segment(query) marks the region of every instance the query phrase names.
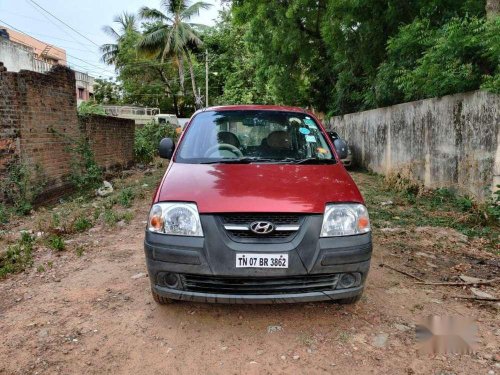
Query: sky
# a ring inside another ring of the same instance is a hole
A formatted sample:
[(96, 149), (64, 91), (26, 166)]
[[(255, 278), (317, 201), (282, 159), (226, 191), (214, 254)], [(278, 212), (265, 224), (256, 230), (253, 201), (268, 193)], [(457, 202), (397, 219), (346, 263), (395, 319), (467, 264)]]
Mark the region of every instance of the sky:
[[(86, 72), (95, 77), (109, 78), (114, 77), (114, 68), (100, 62), (100, 54), (97, 45), (113, 42), (102, 30), (103, 25), (112, 25), (114, 16), (124, 11), (136, 13), (140, 7), (145, 6), (159, 8), (161, 0), (37, 0), (33, 0), (39, 5), (87, 37), (90, 41), (84, 38), (38, 8), (29, 0), (0, 0), (0, 25), (8, 24), (29, 35), (48, 43), (66, 50), (68, 63), (75, 70)], [(193, 22), (209, 25), (213, 25), (221, 7), (219, 0), (203, 0), (214, 5), (208, 10), (202, 11), (199, 16), (192, 19)]]

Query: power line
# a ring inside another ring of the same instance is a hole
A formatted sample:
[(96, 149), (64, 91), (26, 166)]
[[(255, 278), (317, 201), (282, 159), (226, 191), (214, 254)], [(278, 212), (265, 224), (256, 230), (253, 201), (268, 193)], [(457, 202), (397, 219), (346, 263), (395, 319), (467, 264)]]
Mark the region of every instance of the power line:
[[(49, 17), (44, 13), (41, 12), (39, 8), (38, 8), (32, 3), (27, 1), (27, 3), (43, 16), (46, 19), (52, 24), (56, 26), (61, 32), (66, 33), (66, 31), (58, 24), (57, 24)], [(76, 39), (73, 35), (69, 34), (68, 34), (75, 42), (79, 44), (83, 47), (89, 52), (96, 55), (95, 51), (90, 50), (87, 46), (89, 46), (83, 43)]]
[(51, 16), (66, 26), (79, 35), (93, 44), (98, 47), (100, 47), (99, 45), (77, 30), (47, 10), (33, 0), (27, 0), (32, 3), (42, 10), (43, 11)]
[[(80, 61), (90, 66), (92, 66), (96, 68), (100, 71), (106, 72), (109, 74), (115, 74), (115, 72), (111, 71), (108, 70), (101, 67), (88, 62), (82, 59), (67, 53), (66, 54), (66, 55), (72, 58)], [(30, 35), (15, 27), (6, 22), (1, 19), (0, 18), (0, 22), (13, 29), (14, 30), (19, 32), (25, 35), (30, 37)], [(89, 68), (84, 68), (87, 69)]]

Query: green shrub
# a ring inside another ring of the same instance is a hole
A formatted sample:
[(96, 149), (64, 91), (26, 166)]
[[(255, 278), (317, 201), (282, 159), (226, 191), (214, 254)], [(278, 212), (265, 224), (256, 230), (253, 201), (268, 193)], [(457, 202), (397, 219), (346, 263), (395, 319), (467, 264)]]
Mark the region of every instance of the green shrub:
[(130, 207), (132, 203), (135, 198), (135, 193), (131, 187), (127, 187), (122, 190), (121, 191), (118, 198), (118, 202), (124, 207)]
[(118, 215), (111, 209), (105, 209), (104, 214), (104, 221), (107, 225), (112, 226), (114, 226), (120, 219)]
[(35, 238), (26, 232), (22, 232), (21, 237), (15, 244), (8, 246), (6, 253), (0, 258), (0, 278), (5, 276), (10, 273), (16, 273), (24, 271), (27, 268), (32, 266), (33, 262), (32, 254)]
[(134, 216), (133, 212), (127, 212), (122, 215), (122, 220), (126, 221), (124, 222), (128, 224), (132, 221), (132, 220)]
[(75, 232), (83, 232), (91, 228), (92, 226), (92, 222), (88, 219), (84, 217), (79, 217), (74, 221), (73, 226), (73, 228)]
[(15, 162), (8, 166), (6, 176), (1, 182), (0, 189), (0, 195), (4, 195), (8, 203), (13, 205), (15, 212), (20, 215), (26, 215), (32, 210), (34, 202), (43, 190), (46, 184), (46, 179), (40, 166), (36, 165), (33, 167), (26, 165), (21, 162)]
[(166, 137), (176, 138), (175, 128), (173, 126), (165, 124), (159, 124), (155, 122), (151, 122), (136, 130), (135, 134), (134, 151), (136, 161), (143, 163), (150, 163), (158, 154), (158, 147), (161, 140)]
[(65, 243), (63, 238), (57, 235), (54, 235), (50, 237), (48, 241), (49, 246), (54, 250), (59, 251), (63, 251), (65, 248)]
[(83, 116), (88, 115), (106, 115), (105, 111), (102, 105), (99, 104), (94, 101), (86, 101), (81, 103), (78, 107), (78, 114)]
[(81, 192), (96, 188), (101, 184), (103, 171), (97, 164), (95, 160), (94, 154), (87, 139), (85, 138), (80, 138), (76, 143), (74, 147), (69, 149), (72, 153), (71, 168), (71, 173), (69, 177), (70, 182)]
[(114, 211), (111, 209), (105, 209), (104, 213), (103, 218), (104, 223), (109, 226), (115, 226), (117, 222), (123, 221), (127, 224), (131, 222), (134, 216), (133, 212), (128, 211), (126, 212), (118, 212)]
[(491, 201), (488, 205), (486, 209), (486, 214), (492, 217), (497, 224), (499, 224), (500, 220), (500, 185), (496, 185), (497, 191), (494, 192), (493, 197)]
[(7, 224), (9, 221), (9, 216), (10, 216), (7, 208), (4, 204), (0, 203), (0, 224)]

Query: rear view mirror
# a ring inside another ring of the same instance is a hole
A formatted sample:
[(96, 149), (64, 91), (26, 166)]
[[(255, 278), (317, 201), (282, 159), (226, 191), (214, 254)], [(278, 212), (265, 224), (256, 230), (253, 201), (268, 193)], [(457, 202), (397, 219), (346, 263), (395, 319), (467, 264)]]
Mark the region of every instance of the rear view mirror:
[(172, 156), (175, 148), (175, 144), (171, 138), (163, 138), (160, 143), (159, 148), (159, 156), (162, 158), (166, 159), (170, 159)]
[(337, 138), (333, 142), (338, 155), (340, 159), (344, 159), (347, 158), (348, 154), (348, 147), (347, 143), (343, 140), (339, 138)]

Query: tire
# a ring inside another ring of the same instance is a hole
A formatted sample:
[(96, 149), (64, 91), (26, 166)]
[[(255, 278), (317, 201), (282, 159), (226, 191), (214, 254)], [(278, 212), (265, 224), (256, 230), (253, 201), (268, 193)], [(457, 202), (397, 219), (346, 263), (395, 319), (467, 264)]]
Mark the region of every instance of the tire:
[(151, 290), (153, 297), (154, 301), (160, 305), (166, 305), (174, 302), (176, 301), (172, 299), (167, 297), (164, 297), (160, 295), (153, 290)]
[(361, 298), (362, 297), (362, 293), (352, 297), (341, 299), (338, 300), (338, 303), (341, 304), (348, 305), (357, 303)]

